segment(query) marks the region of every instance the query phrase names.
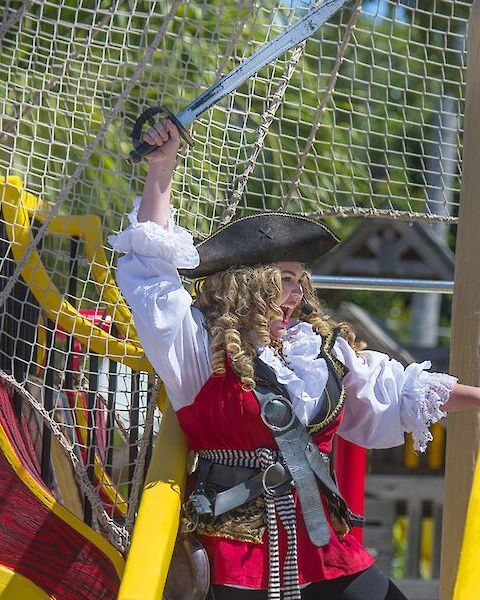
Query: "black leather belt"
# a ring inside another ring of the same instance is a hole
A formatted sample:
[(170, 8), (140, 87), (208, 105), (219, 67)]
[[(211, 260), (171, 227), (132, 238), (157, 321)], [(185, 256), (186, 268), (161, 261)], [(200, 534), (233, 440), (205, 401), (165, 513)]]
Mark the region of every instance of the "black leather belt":
[[(262, 470), (245, 467), (221, 465), (210, 460), (199, 457), (197, 466), (194, 472), (198, 480), (197, 486), (187, 502), (187, 510), (193, 509), (198, 516), (204, 516), (215, 518), (233, 509), (243, 505), (266, 493), (276, 496), (286, 493), (291, 487), (292, 478), (287, 468), (282, 463), (277, 462)], [(220, 492), (213, 486), (228, 488)]]
[(195, 472), (198, 479), (206, 483), (226, 488), (230, 488), (244, 482), (257, 474), (260, 470), (252, 468), (239, 466), (231, 466), (219, 464), (202, 457), (198, 457), (198, 463)]
[[(193, 521), (200, 517), (213, 520), (217, 517), (249, 502), (266, 493), (274, 497), (282, 495), (291, 490), (293, 486), (292, 477), (287, 467), (282, 463), (277, 461), (264, 470), (246, 467), (223, 465), (208, 459), (196, 456), (194, 472), (197, 478), (197, 485), (186, 504), (186, 511)], [(330, 474), (330, 461), (329, 456), (309, 446), (306, 451), (312, 469), (315, 473), (323, 487), (323, 491), (336, 499), (336, 505), (348, 520), (350, 525), (363, 526), (363, 519), (350, 512), (346, 506)], [(318, 511), (318, 505), (312, 505), (312, 511)], [(317, 481), (314, 487), (318, 489)]]

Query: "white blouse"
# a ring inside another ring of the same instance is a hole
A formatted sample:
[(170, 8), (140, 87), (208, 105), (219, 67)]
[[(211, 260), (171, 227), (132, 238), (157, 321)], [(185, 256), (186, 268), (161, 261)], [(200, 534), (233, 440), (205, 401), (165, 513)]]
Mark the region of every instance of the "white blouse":
[[(137, 216), (140, 198), (136, 198), (133, 212), (129, 215), (130, 227), (108, 239), (115, 250), (127, 254), (118, 260), (117, 282), (131, 308), (138, 334), (146, 355), (164, 383), (173, 408), (177, 410), (194, 402), (196, 396), (211, 374), (209, 340), (202, 313), (192, 306), (191, 296), (183, 287), (177, 269), (197, 267), (199, 259), (190, 233), (175, 224), (172, 212), (167, 230), (153, 222), (138, 223)], [(456, 379), (450, 375), (426, 372), (431, 366), (430, 362), (414, 363), (405, 368), (398, 362), (381, 353), (372, 351), (355, 352), (343, 338), (338, 338), (333, 349), (334, 354), (349, 370), (343, 381), (346, 391), (345, 414), (338, 431), (342, 437), (367, 448), (387, 448), (403, 444), (405, 432), (412, 432), (415, 449), (423, 451), (432, 438), (428, 427), (446, 415), (440, 408), (448, 399)], [(306, 425), (312, 417), (322, 397), (328, 376), (328, 368), (323, 358), (317, 358), (322, 340), (307, 322), (295, 322), (288, 330), (283, 343), (284, 360), (270, 347), (257, 347), (259, 358), (273, 368), (279, 381), (288, 388), (296, 415)]]

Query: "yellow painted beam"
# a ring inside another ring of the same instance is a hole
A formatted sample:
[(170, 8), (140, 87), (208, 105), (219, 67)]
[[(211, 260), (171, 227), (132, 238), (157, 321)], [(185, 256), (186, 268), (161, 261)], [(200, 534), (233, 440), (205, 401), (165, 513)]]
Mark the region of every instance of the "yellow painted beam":
[(109, 559), (121, 579), (123, 572), (125, 563), (123, 558), (119, 551), (117, 550), (100, 535), (76, 517), (62, 505), (58, 503), (51, 493), (45, 488), (41, 486), (38, 482), (21, 463), (12, 446), (2, 426), (0, 424), (0, 450), (4, 455), (19, 478), (36, 497), (51, 511), (93, 544)]
[(479, 597), (480, 593), (480, 574), (479, 570), (480, 560), (480, 462), (478, 458), (477, 459), (473, 483), (471, 492), (465, 525), (457, 575), (452, 600), (472, 600)]
[[(22, 277), (39, 303), (45, 310), (52, 321), (57, 322), (64, 330), (69, 332), (85, 346), (87, 352), (92, 351), (100, 355), (104, 355), (123, 363), (135, 370), (151, 372), (152, 368), (139, 342), (130, 340), (119, 340), (95, 325), (82, 315), (68, 302), (61, 295), (44, 266), (36, 249), (30, 255), (22, 270)], [(75, 236), (86, 235), (89, 259), (95, 262), (94, 270), (105, 299), (111, 301), (106, 304), (117, 318), (127, 319), (121, 326), (117, 319), (117, 324), (131, 334), (133, 330), (131, 323), (131, 313), (122, 299), (106, 266), (106, 259), (97, 233), (99, 222), (98, 217), (86, 216), (68, 220), (60, 217), (53, 219), (51, 226), (52, 232)], [(7, 235), (12, 244), (12, 253), (17, 263), (21, 261), (33, 239), (29, 214), (33, 209), (36, 197), (23, 191), (21, 181), (18, 177), (12, 177), (7, 180), (0, 178), (0, 201), (5, 222)], [(44, 220), (46, 215), (43, 206), (40, 202), (36, 213)]]
[[(47, 228), (47, 233), (71, 237), (76, 237), (82, 239), (84, 245), (86, 257), (91, 265), (91, 274), (99, 289), (100, 301), (105, 305), (107, 312), (111, 315), (117, 329), (125, 338), (138, 339), (132, 320), (131, 311), (121, 295), (109, 267), (103, 247), (102, 223), (98, 215), (70, 215), (54, 217)], [(5, 201), (12, 200), (19, 203), (27, 211), (28, 215), (43, 223), (47, 219), (49, 210), (47, 205), (39, 198), (33, 194), (23, 189), (21, 179), (17, 177), (9, 177), (6, 182), (21, 192), (18, 200), (16, 194), (7, 189), (5, 196)], [(5, 182), (5, 178), (0, 178), (0, 184)]]
[(0, 564), (0, 598), (3, 600), (50, 600), (51, 596), (26, 577)]
[(162, 596), (179, 525), (179, 517), (185, 482), (185, 471), (187, 447), (184, 436), (179, 427), (177, 418), (172, 408), (168, 405), (163, 416), (141, 500), (133, 534), (132, 543), (128, 556), (119, 594), (118, 600), (158, 600)]

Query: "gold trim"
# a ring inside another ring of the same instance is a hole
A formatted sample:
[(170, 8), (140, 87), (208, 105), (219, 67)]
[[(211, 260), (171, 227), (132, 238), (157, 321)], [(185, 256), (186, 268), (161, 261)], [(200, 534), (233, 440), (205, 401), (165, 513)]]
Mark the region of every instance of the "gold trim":
[[(343, 407), (345, 402), (346, 391), (344, 386), (342, 384), (339, 401), (331, 413), (332, 402), (328, 391), (325, 387), (325, 392), (328, 403), (328, 408), (326, 417), (320, 422), (312, 425), (307, 428), (308, 433), (315, 433), (323, 429), (333, 422)], [(328, 358), (340, 380), (343, 378), (346, 373), (346, 367), (330, 353), (333, 347), (337, 337), (338, 333), (334, 330), (323, 338), (322, 350)]]
[(266, 527), (263, 528), (256, 531), (241, 533), (230, 533), (227, 531), (220, 529), (216, 530), (214, 526), (211, 525), (204, 528), (199, 527), (196, 532), (199, 535), (209, 537), (219, 537), (230, 540), (258, 544), (263, 544), (263, 535)]
[(221, 537), (233, 540), (260, 544), (263, 540), (263, 535), (267, 528), (267, 522), (265, 501), (262, 495), (255, 499), (228, 512), (215, 519), (213, 523), (199, 523), (197, 529), (197, 533), (212, 537)]
[(338, 415), (341, 409), (343, 408), (345, 399), (346, 391), (344, 386), (342, 386), (340, 398), (338, 403), (334, 410), (321, 422), (308, 427), (308, 433), (315, 433), (329, 425)]
[(324, 342), (322, 348), (327, 356), (332, 361), (335, 371), (341, 380), (346, 374), (348, 370), (343, 363), (331, 353), (336, 340), (338, 336), (338, 332), (336, 330), (332, 330), (324, 339)]

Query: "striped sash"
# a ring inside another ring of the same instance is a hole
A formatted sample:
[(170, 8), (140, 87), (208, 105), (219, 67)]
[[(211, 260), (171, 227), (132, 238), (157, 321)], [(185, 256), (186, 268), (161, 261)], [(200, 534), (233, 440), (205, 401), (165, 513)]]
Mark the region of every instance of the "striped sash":
[[(269, 547), (269, 571), (268, 600), (280, 600), (282, 589), (284, 600), (301, 600), (299, 584), (297, 555), (296, 514), (292, 491), (276, 498), (266, 492), (264, 496), (266, 506)], [(266, 448), (260, 448), (253, 451), (233, 450), (205, 450), (197, 453), (201, 457), (223, 465), (256, 468), (264, 470), (277, 461), (279, 456), (278, 451)], [(279, 539), (277, 523), (277, 514), (286, 532), (287, 538), (287, 551), (283, 567), (283, 583), (280, 578)]]

